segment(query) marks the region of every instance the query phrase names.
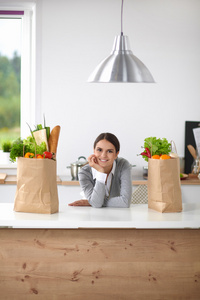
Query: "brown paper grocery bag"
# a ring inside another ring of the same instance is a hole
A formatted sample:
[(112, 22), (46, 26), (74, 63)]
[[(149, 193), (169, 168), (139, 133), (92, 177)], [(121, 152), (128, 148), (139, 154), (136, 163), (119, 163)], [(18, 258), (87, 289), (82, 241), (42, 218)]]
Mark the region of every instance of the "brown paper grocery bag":
[(14, 211), (21, 212), (37, 213), (48, 214), (52, 214), (58, 212), (58, 206), (59, 206), (56, 177), (56, 161), (48, 159), (34, 159), (19, 157), (17, 163), (17, 188), (15, 198), (14, 207)]
[(151, 159), (151, 157), (148, 161), (148, 207), (155, 210), (163, 213), (166, 212), (182, 212), (182, 200), (180, 178), (180, 171), (179, 158), (173, 158), (165, 160), (159, 159)]

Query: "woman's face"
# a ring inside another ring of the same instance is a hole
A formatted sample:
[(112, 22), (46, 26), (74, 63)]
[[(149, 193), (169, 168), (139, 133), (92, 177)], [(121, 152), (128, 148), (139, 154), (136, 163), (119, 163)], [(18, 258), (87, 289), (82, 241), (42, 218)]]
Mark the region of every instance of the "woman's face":
[(114, 161), (117, 157), (119, 153), (120, 152), (116, 152), (115, 146), (107, 140), (103, 139), (104, 140), (100, 140), (96, 145), (94, 149), (94, 153), (97, 158), (97, 163), (101, 166), (106, 169), (112, 169), (112, 166)]

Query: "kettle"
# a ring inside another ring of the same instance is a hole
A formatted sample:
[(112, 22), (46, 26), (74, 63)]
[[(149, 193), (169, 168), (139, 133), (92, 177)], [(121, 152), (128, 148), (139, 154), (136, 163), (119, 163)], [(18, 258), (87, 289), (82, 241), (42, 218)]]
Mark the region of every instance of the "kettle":
[(76, 162), (70, 164), (72, 165), (68, 166), (67, 167), (67, 168), (71, 168), (71, 172), (72, 180), (78, 180), (78, 173), (82, 166), (84, 166), (87, 162), (86, 158), (84, 156), (80, 156)]

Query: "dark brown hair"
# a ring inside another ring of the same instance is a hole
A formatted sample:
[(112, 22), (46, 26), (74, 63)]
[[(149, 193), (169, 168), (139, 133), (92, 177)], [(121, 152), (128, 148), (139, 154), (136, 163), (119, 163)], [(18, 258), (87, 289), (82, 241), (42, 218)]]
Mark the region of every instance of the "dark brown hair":
[(97, 143), (102, 140), (104, 140), (104, 139), (113, 144), (116, 150), (116, 153), (119, 152), (120, 148), (120, 144), (118, 139), (114, 134), (110, 133), (101, 133), (96, 139), (94, 143), (94, 148), (95, 148)]

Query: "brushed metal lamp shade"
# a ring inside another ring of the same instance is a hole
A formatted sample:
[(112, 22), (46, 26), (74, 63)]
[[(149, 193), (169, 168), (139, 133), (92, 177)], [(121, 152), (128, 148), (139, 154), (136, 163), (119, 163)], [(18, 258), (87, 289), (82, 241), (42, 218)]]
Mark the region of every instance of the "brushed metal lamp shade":
[(155, 82), (150, 72), (144, 64), (135, 56), (133, 54), (130, 47), (129, 41), (127, 36), (123, 35), (123, 4), (124, 0), (122, 0), (121, 9), (121, 35), (116, 36), (114, 42), (113, 48), (111, 54), (98, 65), (88, 79), (88, 82), (105, 83), (115, 83), (119, 82), (126, 83), (130, 82), (131, 83), (153, 83)]
[(115, 83), (119, 82), (126, 83), (153, 83), (155, 82), (150, 72), (144, 64), (135, 56), (133, 54), (131, 50), (128, 37), (123, 34), (116, 36), (114, 41), (113, 48), (111, 54), (98, 65), (88, 79), (88, 82), (105, 83)]

